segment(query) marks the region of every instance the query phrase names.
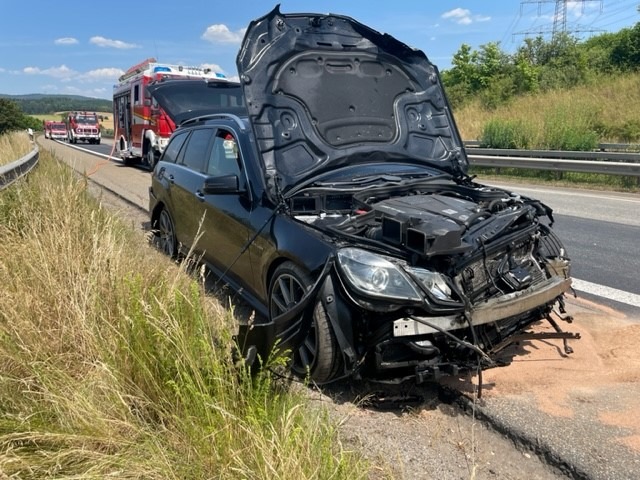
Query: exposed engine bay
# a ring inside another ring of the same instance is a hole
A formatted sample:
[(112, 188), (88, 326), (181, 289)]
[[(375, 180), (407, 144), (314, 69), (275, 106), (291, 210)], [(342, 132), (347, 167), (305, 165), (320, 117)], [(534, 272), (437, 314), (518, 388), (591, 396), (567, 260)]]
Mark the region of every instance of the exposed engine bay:
[[(496, 359), (495, 354), (510, 344), (523, 338), (516, 334), (540, 319), (549, 319), (556, 331), (552, 337), (564, 339), (566, 352), (571, 351), (565, 339), (579, 337), (561, 331), (550, 315), (555, 304), (560, 315), (566, 319), (562, 295), (569, 285), (569, 261), (560, 242), (549, 227), (553, 222), (552, 211), (542, 203), (510, 192), (465, 181), (433, 180), (406, 184), (374, 186), (349, 192), (342, 188), (310, 188), (290, 199), (290, 211), (295, 218), (336, 237), (336, 242), (354, 243), (402, 258), (407, 265), (439, 272), (449, 281), (430, 292), (428, 301), (416, 308), (408, 309), (399, 306), (395, 316), (388, 311), (368, 314), (359, 330), (370, 332), (366, 340), (375, 351), (374, 368), (378, 371), (406, 366), (416, 371), (410, 374), (426, 380), (472, 368), (478, 357), (483, 358), (483, 368), (509, 362)], [(527, 333), (528, 338), (536, 338), (536, 334)], [(549, 226), (540, 221), (547, 218)]]

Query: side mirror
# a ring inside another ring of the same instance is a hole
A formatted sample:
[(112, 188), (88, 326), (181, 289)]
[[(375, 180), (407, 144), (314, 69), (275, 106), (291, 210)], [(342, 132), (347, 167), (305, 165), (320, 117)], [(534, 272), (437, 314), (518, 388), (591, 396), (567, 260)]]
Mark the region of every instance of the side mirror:
[(238, 176), (234, 174), (229, 174), (231, 175), (211, 176), (206, 178), (202, 187), (202, 192), (206, 194), (223, 194), (240, 193)]

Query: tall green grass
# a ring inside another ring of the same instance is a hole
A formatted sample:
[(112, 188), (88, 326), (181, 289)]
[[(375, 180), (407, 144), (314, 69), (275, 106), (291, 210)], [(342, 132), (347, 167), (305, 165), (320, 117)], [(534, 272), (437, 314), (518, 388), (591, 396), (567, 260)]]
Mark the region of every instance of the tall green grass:
[(61, 166), (46, 152), (42, 152), (40, 166), (25, 180), (0, 193), (0, 472), (7, 477), (24, 478), (239, 479), (368, 478), (368, 468), (358, 455), (343, 447), (325, 412), (310, 408), (301, 394), (296, 393), (266, 371), (253, 377), (231, 360), (233, 315), (204, 293), (201, 283), (145, 245), (142, 235), (128, 229), (86, 194), (86, 185)]

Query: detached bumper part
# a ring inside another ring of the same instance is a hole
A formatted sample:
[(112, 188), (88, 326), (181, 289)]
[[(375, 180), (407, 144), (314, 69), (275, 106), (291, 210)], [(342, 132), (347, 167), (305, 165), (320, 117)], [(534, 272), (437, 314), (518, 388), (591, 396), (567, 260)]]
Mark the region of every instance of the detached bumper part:
[[(501, 320), (521, 314), (552, 301), (570, 288), (572, 280), (554, 277), (542, 283), (521, 291), (511, 293), (485, 302), (472, 308), (469, 314), (472, 326), (477, 326)], [(400, 319), (393, 322), (393, 333), (395, 337), (422, 335), (437, 333), (439, 330), (424, 324), (428, 323), (437, 326), (441, 330), (449, 331), (469, 327), (468, 321), (461, 316), (444, 316), (442, 317), (424, 317), (424, 323), (408, 318)]]

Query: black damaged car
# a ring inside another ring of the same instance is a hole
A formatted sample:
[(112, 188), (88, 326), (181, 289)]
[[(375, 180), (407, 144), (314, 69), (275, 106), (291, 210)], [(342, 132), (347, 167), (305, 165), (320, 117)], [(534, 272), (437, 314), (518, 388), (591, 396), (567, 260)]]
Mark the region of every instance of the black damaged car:
[[(505, 363), (500, 356), (506, 346), (525, 338), (565, 338), (578, 338), (562, 331), (551, 316), (553, 309), (563, 317), (563, 295), (571, 288), (570, 263), (561, 242), (551, 230), (552, 210), (537, 200), (475, 182), (468, 174), (468, 160), (435, 66), (421, 52), (347, 17), (330, 14), (283, 14), (277, 9), (250, 24), (237, 59), (240, 82), (160, 81), (153, 88), (154, 97), (179, 126), (153, 173), (150, 194), (151, 222), (162, 250), (171, 255), (193, 248), (216, 274), (256, 310), (253, 325), (240, 325), (239, 342), (248, 361), (266, 357), (274, 346), (291, 351), (292, 372), (321, 384), (351, 375), (389, 381), (412, 379), (419, 382), (480, 367), (487, 368)], [(554, 325), (555, 333), (532, 333), (524, 330), (545, 317)]]

